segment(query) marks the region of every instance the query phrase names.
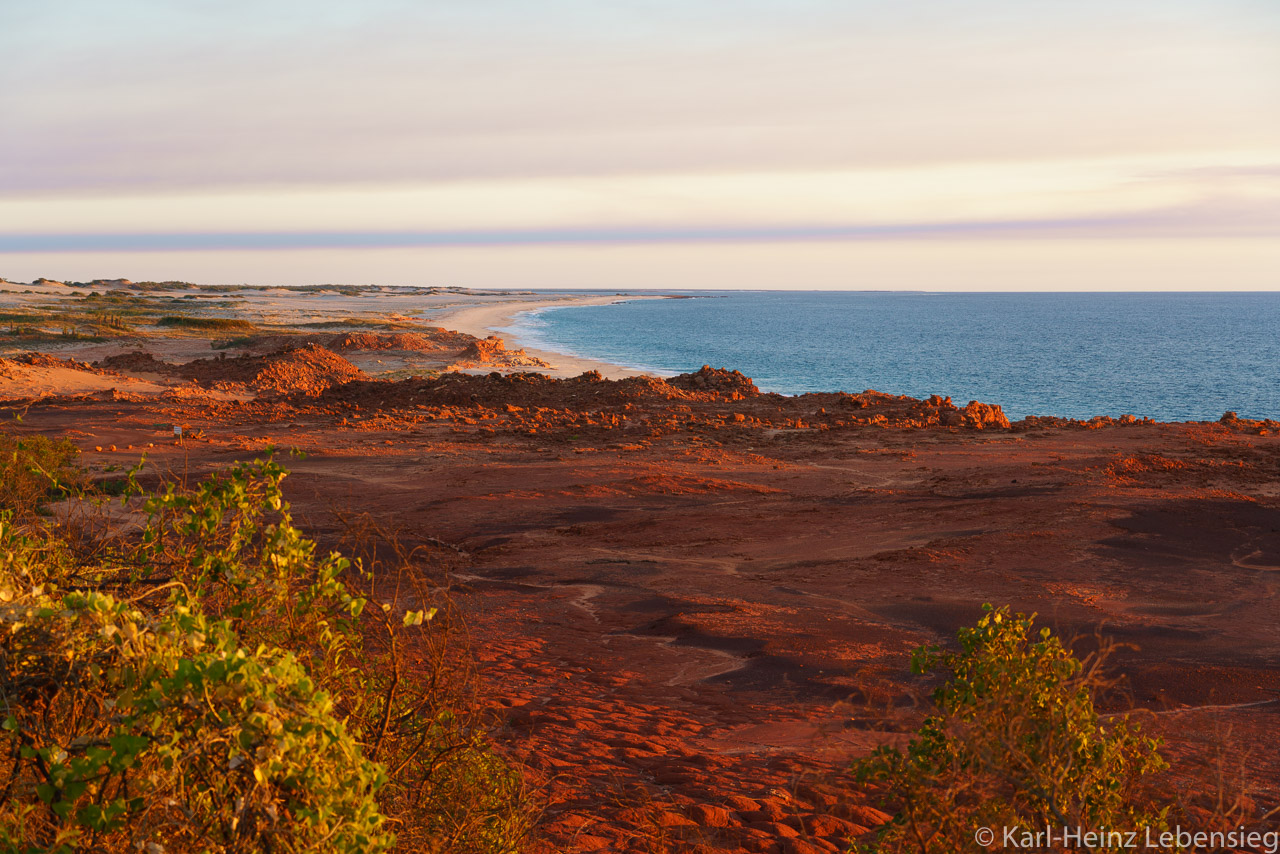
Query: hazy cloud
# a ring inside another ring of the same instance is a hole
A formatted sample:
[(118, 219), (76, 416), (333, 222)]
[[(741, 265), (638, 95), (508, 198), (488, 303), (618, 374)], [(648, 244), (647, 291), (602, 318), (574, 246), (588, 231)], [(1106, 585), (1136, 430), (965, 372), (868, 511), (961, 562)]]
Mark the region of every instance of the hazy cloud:
[(1128, 3), (955, 3), (921, 0), (896, 4), (763, 0), (732, 4), (653, 2), (639, 4), (484, 2), (197, 2), (50, 0), (6, 11), (0, 72), (0, 191), (30, 193), (66, 190), (470, 179), (474, 178), (864, 166), (1263, 146), (1280, 142), (1276, 13), (1253, 3), (1192, 0)]
[(215, 250), (257, 250), (490, 247), (573, 245), (711, 243), (753, 244), (937, 238), (1003, 240), (1020, 237), (1073, 239), (1198, 238), (1247, 237), (1280, 238), (1280, 204), (1225, 200), (1124, 215), (991, 221), (962, 221), (835, 225), (654, 227), (650, 226), (564, 227), (521, 229), (334, 231), (173, 232), (0, 234), (0, 253), (81, 252), (143, 252)]

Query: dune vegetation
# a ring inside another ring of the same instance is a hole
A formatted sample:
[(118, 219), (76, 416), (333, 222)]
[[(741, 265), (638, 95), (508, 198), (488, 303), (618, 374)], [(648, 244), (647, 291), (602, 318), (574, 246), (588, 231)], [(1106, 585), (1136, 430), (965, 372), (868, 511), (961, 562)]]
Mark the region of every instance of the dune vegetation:
[(6, 850), (281, 851), (515, 851), (529, 831), (532, 813), (518, 771), (495, 754), (487, 741), (485, 721), (470, 702), (464, 663), (448, 649), (450, 615), (441, 592), (384, 566), (323, 552), (295, 526), (280, 489), (286, 471), (266, 457), (190, 486), (170, 480), (146, 491), (137, 482), (141, 467), (127, 474), (119, 499), (95, 492), (76, 467), (69, 443), (4, 436), (0, 501), (0, 698), (4, 705), (0, 736), (0, 842)]

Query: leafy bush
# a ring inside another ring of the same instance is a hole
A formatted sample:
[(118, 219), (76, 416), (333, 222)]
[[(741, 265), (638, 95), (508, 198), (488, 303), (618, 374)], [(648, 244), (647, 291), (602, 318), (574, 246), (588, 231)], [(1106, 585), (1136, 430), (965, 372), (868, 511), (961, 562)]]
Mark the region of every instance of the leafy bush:
[[(341, 668), (345, 645), (332, 613), (358, 614), (361, 604), (335, 579), (344, 566), (336, 556), (319, 562), (287, 518), (259, 530), (251, 501), (279, 507), (279, 471), (264, 462), (183, 494), (172, 486), (147, 501), (148, 522), (140, 542), (119, 567), (77, 567), (49, 525), (20, 531), (9, 513), (0, 518), (0, 644), (6, 665), (0, 685), (7, 714), (2, 730), (13, 763), (4, 789), (10, 842), (53, 851), (83, 845), (124, 848), (154, 844), (169, 850), (381, 850), (392, 843), (374, 796), (386, 779), (381, 767), (363, 756), (361, 745), (336, 712), (330, 695), (309, 675), (321, 657)], [(168, 571), (167, 578), (148, 577), (125, 600), (100, 589), (129, 566)], [(305, 637), (322, 642), (290, 653), (283, 642)], [(243, 573), (250, 566), (275, 570), (249, 583)], [(245, 593), (246, 601), (232, 603), (226, 591)]]
[(404, 654), (431, 633), (433, 608), (401, 609), (396, 599), (365, 609), (377, 587), (371, 574), (336, 553), (325, 555), (295, 527), (279, 487), (287, 472), (270, 460), (257, 460), (187, 489), (172, 484), (132, 502), (143, 514), (139, 532), (87, 551), (62, 538), (65, 527), (0, 512), (0, 753), (0, 848), (29, 851), (111, 850), (218, 851), (380, 851), (393, 846), (389, 814), (425, 848), (447, 841), (453, 851), (512, 851), (522, 822), (513, 788), (519, 775), (494, 755), (465, 712), (446, 706), (440, 671), (409, 672)]
[(74, 465), (80, 451), (66, 439), (52, 440), (42, 436), (30, 436), (20, 437), (0, 432), (0, 510), (7, 510), (21, 516), (43, 511), (47, 501), (66, 496), (84, 482), (83, 474)]
[(152, 843), (173, 850), (311, 850), (322, 843), (333, 851), (380, 851), (391, 842), (372, 796), (384, 781), (382, 768), (362, 757), (360, 747), (333, 712), (332, 702), (290, 653), (268, 648), (245, 649), (229, 626), (179, 605), (155, 617), (103, 593), (44, 594), (35, 587), (0, 588), (8, 634), (3, 641), (9, 668), (3, 688), (9, 711), (3, 725), (15, 766), (8, 784), (15, 837), (38, 850), (84, 845), (130, 848)]
[(1004, 827), (1041, 833), (1046, 827), (1120, 830), (1163, 829), (1169, 807), (1156, 803), (1143, 778), (1167, 768), (1158, 751), (1159, 742), (1143, 736), (1138, 725), (1126, 716), (1100, 717), (1095, 705), (1096, 694), (1107, 685), (1100, 672), (1103, 655), (1080, 661), (1046, 628), (1033, 635), (1033, 618), (988, 606), (976, 627), (959, 631), (960, 652), (947, 654), (934, 647), (919, 648), (913, 656), (912, 669), (919, 674), (941, 666), (953, 674), (934, 694), (937, 713), (927, 718), (905, 751), (883, 746), (853, 769), (862, 780), (882, 783), (888, 804), (899, 811), (867, 851), (912, 851), (945, 854), (974, 849), (975, 830), (985, 827), (996, 830), (995, 847), (1001, 847)]

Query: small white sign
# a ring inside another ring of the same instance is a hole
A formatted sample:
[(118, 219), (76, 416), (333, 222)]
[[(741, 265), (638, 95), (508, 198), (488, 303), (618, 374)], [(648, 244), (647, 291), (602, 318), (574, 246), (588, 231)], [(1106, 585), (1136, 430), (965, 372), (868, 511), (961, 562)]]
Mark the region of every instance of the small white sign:
[(176, 437), (180, 437), (182, 434), (182, 427), (178, 425), (174, 425), (173, 432)]

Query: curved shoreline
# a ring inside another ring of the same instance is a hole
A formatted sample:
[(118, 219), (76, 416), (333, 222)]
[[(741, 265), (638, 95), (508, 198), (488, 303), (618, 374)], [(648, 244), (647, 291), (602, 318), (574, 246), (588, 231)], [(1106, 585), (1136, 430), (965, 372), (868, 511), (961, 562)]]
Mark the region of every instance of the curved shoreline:
[[(506, 338), (510, 335), (501, 331), (512, 324), (521, 314), (542, 309), (573, 306), (606, 305), (638, 299), (662, 299), (667, 297), (650, 295), (614, 295), (610, 296), (572, 296), (559, 298), (515, 300), (448, 310), (431, 318), (436, 324), (480, 338), (495, 335)], [(576, 376), (591, 370), (599, 371), (605, 379), (621, 379), (629, 377), (656, 375), (649, 371), (545, 349), (525, 347), (527, 354), (544, 360), (554, 367), (543, 372), (551, 376), (560, 377)], [(522, 346), (521, 342), (511, 341), (512, 346)]]

